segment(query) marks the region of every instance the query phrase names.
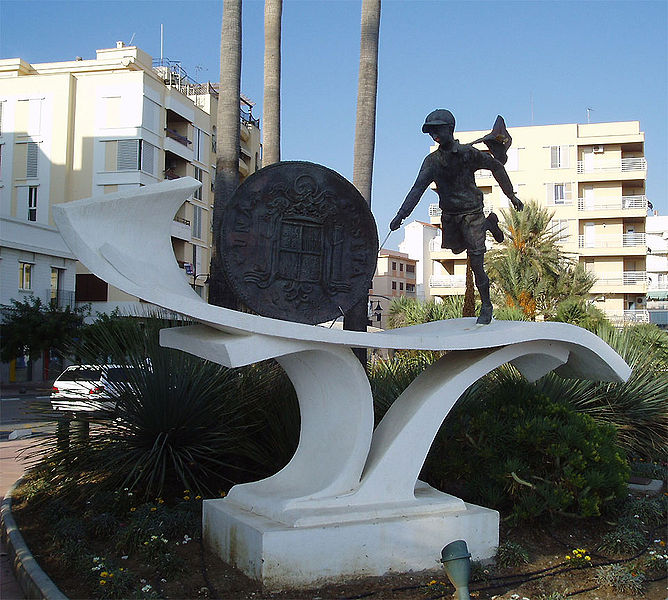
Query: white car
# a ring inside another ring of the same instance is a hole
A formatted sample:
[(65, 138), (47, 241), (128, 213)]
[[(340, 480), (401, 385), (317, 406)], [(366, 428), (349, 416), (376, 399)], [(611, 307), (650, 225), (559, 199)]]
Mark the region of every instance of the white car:
[(113, 409), (115, 404), (111, 399), (127, 385), (127, 367), (116, 365), (74, 365), (69, 367), (54, 381), (51, 396), (52, 410), (69, 412), (90, 411), (105, 409)]

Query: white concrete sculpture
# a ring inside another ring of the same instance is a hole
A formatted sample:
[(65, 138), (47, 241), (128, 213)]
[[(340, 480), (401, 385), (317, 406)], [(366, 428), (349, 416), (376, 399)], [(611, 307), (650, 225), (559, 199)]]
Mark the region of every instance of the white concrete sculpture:
[[(160, 343), (233, 368), (274, 357), (288, 373), (297, 393), (301, 415), (301, 435), (295, 455), (282, 471), (261, 481), (234, 486), (226, 498), (204, 501), (203, 527), (206, 541), (224, 559), (270, 587), (309, 586), (356, 576), (437, 568), (441, 548), (455, 539), (465, 539), (474, 558), (491, 558), (498, 543), (498, 513), (437, 491), (417, 478), (439, 427), (461, 394), (484, 374), (505, 363), (511, 363), (531, 381), (553, 370), (562, 375), (594, 380), (623, 381), (631, 374), (628, 366), (606, 343), (588, 331), (568, 324), (495, 321), (489, 326), (477, 327), (474, 319), (456, 319), (376, 333), (352, 332), (277, 320), (208, 305), (191, 288), (174, 258), (169, 233), (174, 213), (201, 183), (189, 177), (137, 189), (54, 206), (54, 218), (73, 253), (98, 277), (132, 295), (198, 321), (201, 325), (163, 330)], [(451, 351), (419, 376), (394, 403), (374, 432), (373, 405), (369, 381), (350, 347), (437, 350)]]

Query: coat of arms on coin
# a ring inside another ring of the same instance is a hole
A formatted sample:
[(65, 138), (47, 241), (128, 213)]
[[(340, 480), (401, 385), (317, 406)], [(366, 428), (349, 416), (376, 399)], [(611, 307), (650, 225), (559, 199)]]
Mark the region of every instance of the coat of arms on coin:
[(316, 324), (336, 318), (356, 304), (368, 294), (376, 266), (378, 242), (375, 220), (363, 197), (352, 184), (336, 172), (321, 165), (298, 161), (276, 163), (264, 168), (247, 178), (238, 188), (225, 208), (218, 243), (226, 276), (238, 298), (249, 308), (260, 315), (303, 323)]

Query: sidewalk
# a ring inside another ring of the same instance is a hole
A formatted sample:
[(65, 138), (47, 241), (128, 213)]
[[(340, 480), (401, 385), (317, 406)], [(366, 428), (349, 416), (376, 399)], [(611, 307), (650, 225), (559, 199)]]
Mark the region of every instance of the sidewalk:
[[(18, 455), (20, 450), (30, 445), (31, 439), (0, 441), (0, 494), (3, 498), (9, 489), (22, 475), (24, 471), (24, 463)], [(13, 574), (4, 545), (0, 539), (0, 600), (23, 600), (24, 596)]]
[(25, 394), (50, 395), (53, 381), (32, 381), (30, 382), (6, 382), (0, 383), (0, 397), (4, 398), (9, 397), (20, 397)]

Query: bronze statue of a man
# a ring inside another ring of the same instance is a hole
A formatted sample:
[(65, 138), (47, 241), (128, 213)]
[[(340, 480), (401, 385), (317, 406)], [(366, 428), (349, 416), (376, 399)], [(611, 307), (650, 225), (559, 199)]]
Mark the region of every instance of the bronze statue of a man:
[[(493, 156), (474, 148), (472, 144), (461, 144), (454, 138), (455, 118), (449, 110), (439, 109), (428, 114), (422, 127), (423, 133), (428, 133), (439, 146), (437, 150), (429, 154), (424, 160), (414, 184), (390, 225), (390, 230), (397, 230), (414, 209), (427, 187), (434, 181), (442, 214), (442, 247), (451, 249), (457, 255), (466, 249), (482, 303), (481, 310), (477, 320), (477, 324), (489, 324), (492, 318), (489, 279), (484, 269), (485, 237), (488, 229), (497, 242), (503, 241), (503, 233), (499, 228), (497, 214), (491, 213), (486, 219), (483, 213), (483, 192), (475, 185), (475, 171), (483, 169), (489, 169), (516, 210), (523, 210), (523, 204), (514, 194), (513, 188), (502, 162)], [(492, 133), (478, 141), (484, 141), (493, 152), (505, 163), (506, 151), (511, 141), (500, 116)]]

